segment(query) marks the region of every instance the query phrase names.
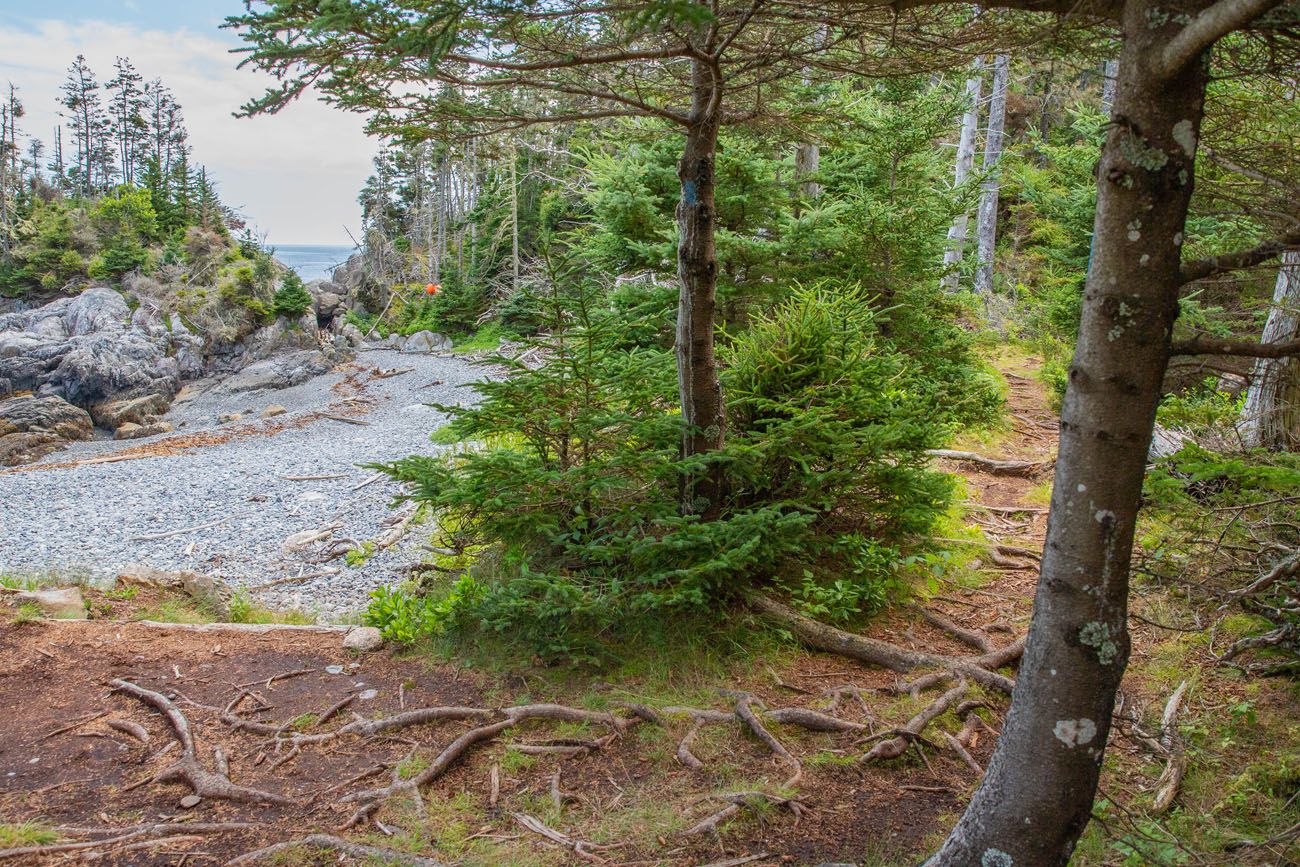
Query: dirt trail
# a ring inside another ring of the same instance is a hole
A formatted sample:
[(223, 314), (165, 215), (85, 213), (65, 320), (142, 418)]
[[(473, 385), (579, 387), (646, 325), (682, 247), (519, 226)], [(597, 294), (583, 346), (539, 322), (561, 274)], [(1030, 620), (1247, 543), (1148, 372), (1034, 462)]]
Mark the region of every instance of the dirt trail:
[[(358, 656), (342, 648), (338, 634), (173, 632), (125, 622), (46, 622), (0, 626), (0, 824), (33, 820), (64, 829), (64, 842), (88, 842), (158, 822), (173, 836), (142, 836), (61, 853), (0, 858), (0, 864), (50, 864), (95, 855), (103, 865), (221, 865), (252, 849), (318, 832), (459, 864), (706, 864), (753, 857), (752, 864), (812, 864), (835, 861), (907, 863), (958, 813), (978, 778), (955, 752), (922, 746), (890, 760), (861, 766), (855, 759), (931, 700), (889, 695), (899, 679), (889, 672), (821, 653), (791, 653), (764, 671), (748, 671), (716, 686), (751, 692), (761, 708), (794, 707), (837, 716), (848, 731), (815, 733), (762, 716), (773, 735), (802, 765), (795, 806), (774, 804), (742, 810), (717, 833), (683, 833), (731, 803), (710, 797), (746, 791), (781, 792), (791, 765), (735, 717), (702, 722), (691, 744), (692, 717), (679, 713), (618, 728), (572, 720), (522, 721), (473, 746), (422, 789), (421, 808), (407, 795), (387, 799), (353, 829), (339, 830), (365, 801), (342, 802), (347, 795), (420, 775), (457, 737), (510, 717), (498, 709), (527, 701), (553, 701), (635, 715), (619, 703), (642, 701), (639, 682), (574, 685), (567, 694), (534, 694), (528, 674), (494, 675), (386, 651)], [(1024, 567), (997, 569), (982, 587), (946, 586), (928, 605), (967, 629), (985, 630), (1000, 645), (1025, 632), (1037, 570), (1020, 554)], [(1034, 499), (1045, 477), (993, 475), (965, 463), (950, 464), (967, 479), (974, 520), (991, 540), (1036, 552), (1041, 548), (1047, 514)], [(109, 686), (117, 678), (168, 696), (193, 728), (196, 758), (207, 771), (221, 771), (213, 750), (221, 750), (232, 782), (285, 799), (288, 803), (248, 804), (209, 798), (190, 806), (186, 783), (153, 781), (182, 754), (160, 709)], [(1010, 431), (989, 456), (1050, 462), (1056, 448), (1055, 418), (1028, 365), (1008, 363)], [(371, 735), (341, 735), (294, 751), (285, 737), (335, 731), (355, 718), (390, 719), (415, 707), (498, 708), (490, 717), (440, 721)], [(906, 609), (874, 621), (868, 634), (919, 649), (955, 653), (968, 649)], [(973, 761), (986, 763), (996, 738), (977, 730), (968, 745)], [(365, 863), (356, 856), (333, 854), (289, 863)], [(316, 717), (350, 695), (354, 698), (334, 720), (319, 726)], [(731, 711), (736, 700), (719, 693), (707, 708), (717, 715)], [(678, 757), (684, 742), (702, 767), (692, 769)], [(991, 717), (996, 728), (1006, 701), (994, 697)], [(147, 731), (147, 744), (131, 735), (131, 722)], [(220, 711), (245, 692), (224, 722)]]

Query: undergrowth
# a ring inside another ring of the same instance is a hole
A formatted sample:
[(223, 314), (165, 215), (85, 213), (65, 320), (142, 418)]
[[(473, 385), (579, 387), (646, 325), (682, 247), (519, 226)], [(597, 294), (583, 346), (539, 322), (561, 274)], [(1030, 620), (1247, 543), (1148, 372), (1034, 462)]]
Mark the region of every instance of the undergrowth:
[[(885, 336), (869, 295), (853, 286), (796, 287), (787, 299), (722, 342), (723, 384), (728, 403), (728, 441), (719, 452), (682, 459), (673, 355), (656, 342), (666, 309), (608, 305), (601, 290), (566, 262), (552, 270), (552, 293), (538, 302), (552, 317), (546, 334), (530, 343), (549, 360), (537, 370), (506, 358), (510, 376), (476, 384), (482, 400), (472, 407), (440, 407), (453, 419), (437, 438), (465, 443), (444, 456), (416, 456), (381, 467), (411, 488), (409, 498), (428, 506), (441, 531), (436, 547), (461, 561), (430, 566), (453, 580), (433, 581), (433, 593), (392, 587), (378, 592), (366, 618), (395, 640), (410, 641), (445, 630), (508, 632), (545, 656), (596, 659), (604, 635), (647, 613), (675, 617), (715, 608), (757, 584), (781, 584), (808, 608), (841, 619), (879, 609), (899, 594), (898, 571), (952, 500), (952, 482), (929, 468), (926, 449), (940, 445), (961, 424), (993, 418), (1001, 400), (990, 376), (974, 376), (956, 407), (936, 412), (932, 365), (948, 365), (954, 378), (963, 375), (958, 350), (947, 346), (923, 366)], [(721, 471), (727, 492), (712, 520), (701, 520), (698, 507), (683, 509), (679, 492), (700, 475)], [(891, 311), (894, 332), (906, 317)]]

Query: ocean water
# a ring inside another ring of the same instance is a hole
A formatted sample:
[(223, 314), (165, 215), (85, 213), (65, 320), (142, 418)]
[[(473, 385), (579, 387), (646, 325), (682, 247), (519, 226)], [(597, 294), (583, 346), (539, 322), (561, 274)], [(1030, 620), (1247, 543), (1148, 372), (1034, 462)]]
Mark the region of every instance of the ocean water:
[(330, 245), (274, 245), (274, 257), (287, 266), (295, 270), (304, 282), (322, 279), (329, 279), (334, 268), (343, 263), (355, 250), (353, 246)]

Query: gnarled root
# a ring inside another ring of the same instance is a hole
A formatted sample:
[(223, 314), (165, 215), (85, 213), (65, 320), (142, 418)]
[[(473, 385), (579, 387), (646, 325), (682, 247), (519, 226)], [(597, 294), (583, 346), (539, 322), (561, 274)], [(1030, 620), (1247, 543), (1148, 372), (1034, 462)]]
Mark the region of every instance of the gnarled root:
[(203, 767), (198, 758), (196, 745), (188, 719), (172, 701), (161, 694), (121, 679), (115, 679), (109, 683), (115, 689), (128, 693), (153, 706), (168, 719), (174, 734), (182, 749), (182, 755), (176, 763), (156, 776), (154, 782), (182, 781), (188, 784), (198, 797), (245, 803), (266, 803), (288, 805), (294, 801), (279, 795), (234, 784), (226, 776), (210, 771)]
[(956, 685), (941, 695), (925, 708), (910, 719), (905, 725), (888, 733), (895, 736), (877, 743), (858, 761), (867, 762), (882, 759), (891, 759), (902, 755), (913, 742), (924, 742), (923, 731), (931, 722), (959, 701), (967, 691), (967, 682), (963, 679)]
[(710, 796), (702, 800), (722, 800), (727, 802), (726, 806), (701, 821), (684, 832), (685, 836), (695, 836), (706, 833), (718, 833), (720, 824), (736, 814), (743, 808), (756, 809), (762, 804), (787, 809), (799, 820), (807, 810), (807, 805), (794, 799), (777, 797), (756, 790), (736, 793)]
[(0, 860), (30, 856), (36, 858), (54, 854), (101, 849), (129, 844), (136, 841), (188, 837), (197, 834), (244, 830), (256, 827), (249, 823), (233, 822), (229, 823), (177, 823), (155, 824), (126, 829), (61, 829), (70, 833), (111, 833), (109, 837), (86, 841), (17, 847), (0, 850)]
[(905, 673), (918, 668), (942, 669), (980, 684), (1010, 694), (1015, 685), (1013, 680), (995, 671), (1017, 660), (1023, 654), (1024, 638), (1005, 647), (984, 652), (977, 656), (959, 657), (915, 651), (886, 642), (844, 631), (804, 616), (791, 607), (772, 598), (759, 594), (751, 594), (748, 599), (751, 605), (789, 629), (810, 647), (876, 665), (900, 673)]
[(360, 859), (408, 867), (447, 867), (444, 863), (433, 859), (395, 850), (355, 843), (334, 835), (318, 833), (294, 840), (270, 845), (244, 854), (226, 862), (226, 867), (238, 867), (255, 864), (274, 855), (296, 848), (309, 847), (332, 850)]

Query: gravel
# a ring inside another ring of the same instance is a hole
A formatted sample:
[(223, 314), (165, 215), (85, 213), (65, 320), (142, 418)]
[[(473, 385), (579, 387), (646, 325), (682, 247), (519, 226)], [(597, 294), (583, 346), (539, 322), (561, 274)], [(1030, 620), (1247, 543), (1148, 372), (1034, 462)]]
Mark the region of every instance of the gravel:
[[(259, 602), (273, 608), (297, 608), (325, 619), (341, 619), (365, 607), (370, 589), (403, 580), (402, 567), (420, 558), (429, 534), (418, 529), (354, 567), (341, 556), (323, 563), (310, 562), (344, 538), (360, 544), (380, 540), (400, 515), (391, 505), (400, 487), (386, 477), (357, 488), (375, 473), (359, 465), (447, 449), (429, 442), (429, 434), (446, 420), (429, 403), (464, 404), (475, 396), (465, 385), (485, 377), (486, 369), (454, 355), (419, 355), (378, 350), (362, 353), (355, 362), (291, 388), (229, 394), (213, 380), (196, 383), (179, 397), (166, 417), (178, 433), (148, 440), (79, 442), (28, 469), (0, 474), (0, 572), (8, 574), (69, 573), (95, 580), (112, 580), (125, 565), (140, 564), (164, 570), (193, 570), (244, 588), (331, 568), (335, 573), (252, 592)], [(222, 443), (192, 448), (170, 455), (61, 468), (49, 465), (97, 457), (207, 431), (249, 432)], [(340, 526), (332, 535), (301, 550), (285, 551), (287, 537), (337, 522)], [(370, 424), (355, 425), (323, 417), (295, 425), (314, 411), (356, 416)], [(370, 378), (366, 370), (414, 368), (398, 377)], [(287, 413), (261, 421), (256, 415), (272, 404), (284, 407)], [(240, 421), (221, 425), (217, 418), (238, 411), (246, 414)], [(293, 481), (284, 476), (337, 475), (342, 478)], [(344, 379), (362, 383), (359, 393)]]

